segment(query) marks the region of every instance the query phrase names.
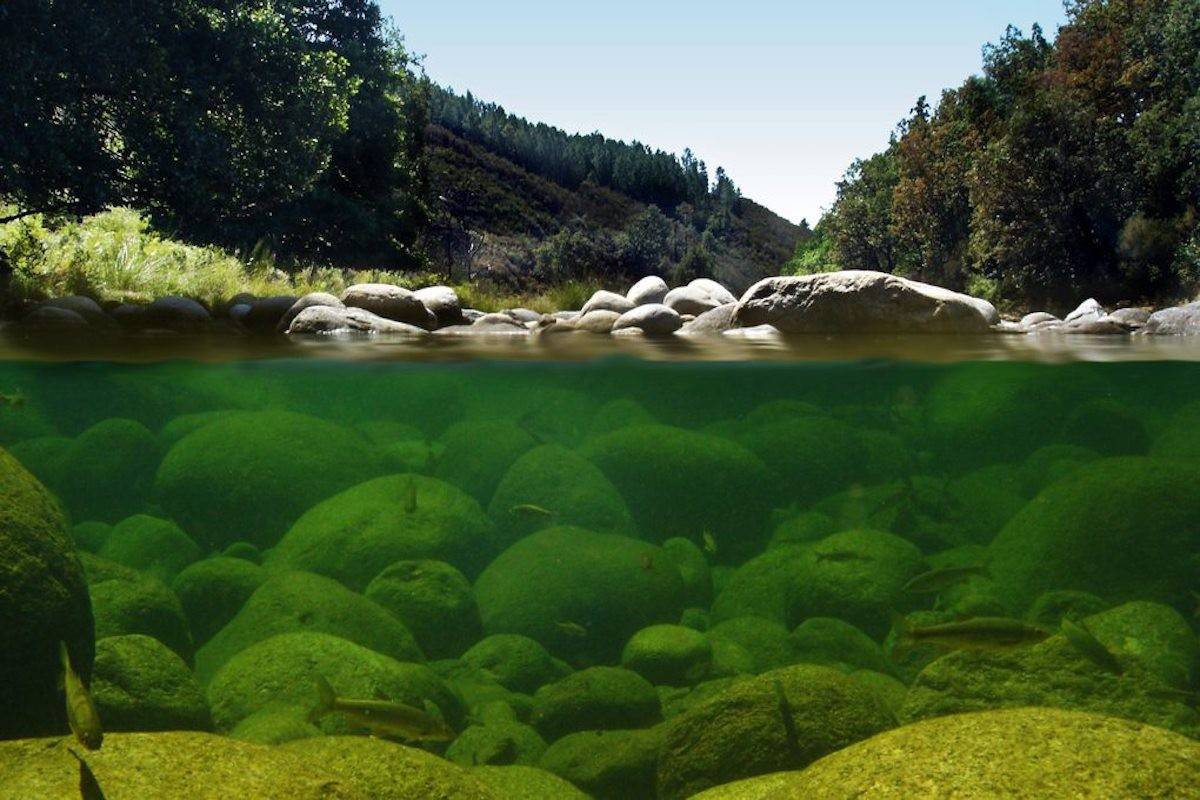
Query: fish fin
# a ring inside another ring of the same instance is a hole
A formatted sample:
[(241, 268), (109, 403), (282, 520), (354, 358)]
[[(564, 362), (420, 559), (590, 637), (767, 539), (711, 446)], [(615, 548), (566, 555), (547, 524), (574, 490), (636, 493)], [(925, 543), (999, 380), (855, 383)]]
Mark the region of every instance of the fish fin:
[(309, 714), (309, 721), (314, 722), (332, 709), (336, 701), (336, 694), (326, 678), (322, 675), (318, 674), (315, 678), (315, 683), (317, 691), (318, 699), (317, 703)]

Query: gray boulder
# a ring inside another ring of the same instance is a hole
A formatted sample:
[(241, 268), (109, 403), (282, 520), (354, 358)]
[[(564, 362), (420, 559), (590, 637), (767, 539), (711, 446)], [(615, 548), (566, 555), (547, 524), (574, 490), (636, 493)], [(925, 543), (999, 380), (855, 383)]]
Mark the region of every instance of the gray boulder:
[(1200, 334), (1200, 302), (1194, 302), (1189, 304), (1160, 310), (1151, 314), (1141, 332), (1148, 335), (1166, 335), (1171, 336)]
[(359, 308), (386, 319), (409, 324), (428, 330), (434, 329), (437, 325), (436, 317), (412, 291), (390, 284), (357, 284), (345, 289), (341, 298), (346, 307)]
[(421, 288), (412, 294), (419, 301), (434, 315), (438, 326), (456, 325), (464, 323), (463, 311), (460, 299), (453, 288), (442, 285)]
[(599, 290), (587, 301), (581, 310), (582, 315), (586, 315), (590, 312), (599, 310), (610, 311), (622, 314), (634, 308), (635, 304), (624, 296), (605, 290)]
[(1131, 330), (1139, 329), (1145, 326), (1150, 319), (1151, 313), (1148, 309), (1142, 308), (1124, 308), (1113, 311), (1104, 318), (1124, 326)]
[(23, 318), (22, 323), (24, 328), (37, 331), (64, 332), (84, 330), (89, 328), (88, 321), (81, 315), (75, 311), (58, 307), (43, 305), (33, 310)]
[(740, 326), (771, 324), (784, 333), (984, 333), (1000, 319), (996, 309), (987, 301), (896, 276), (872, 271), (842, 271), (814, 275), (767, 278), (752, 286), (740, 300), (735, 319)]
[(194, 331), (207, 326), (211, 321), (211, 315), (203, 305), (192, 299), (178, 296), (165, 296), (154, 301), (144, 310), (144, 323), (149, 327), (162, 328), (179, 331)]
[(307, 308), (323, 306), (335, 308), (344, 308), (342, 301), (334, 295), (323, 292), (314, 292), (305, 295), (295, 301), (279, 320), (276, 330), (281, 333), (287, 333), (292, 323), (299, 314)]
[(337, 336), (360, 335), (397, 335), (420, 336), (426, 333), (424, 329), (416, 326), (382, 317), (361, 308), (347, 307), (312, 306), (301, 311), (292, 322), (287, 331), (288, 335), (324, 335)]
[(676, 311), (663, 304), (648, 304), (639, 306), (621, 315), (613, 325), (613, 332), (628, 329), (637, 329), (648, 335), (669, 335), (680, 329), (683, 324), (682, 318)]
[(1107, 312), (1094, 298), (1089, 298), (1082, 303), (1065, 317), (1063, 321), (1069, 325), (1086, 321), (1098, 320), (1105, 316)]
[(614, 324), (620, 318), (621, 314), (615, 311), (605, 309), (589, 311), (572, 323), (574, 329), (591, 333), (606, 334), (611, 332)]
[(721, 334), (736, 328), (735, 318), (738, 305), (735, 301), (718, 306), (700, 314), (692, 321), (686, 324), (680, 332), (684, 335), (696, 335), (703, 336)]
[(697, 278), (690, 282), (688, 286), (704, 293), (719, 305), (736, 302), (737, 298), (724, 286), (717, 281), (707, 278)]
[(625, 296), (635, 305), (642, 305), (662, 303), (670, 289), (667, 284), (660, 276), (650, 275), (641, 279), (632, 286)]
[(670, 291), (663, 300), (663, 304), (681, 314), (700, 315), (719, 306), (719, 302), (702, 289), (691, 285), (678, 287)]
[(1059, 318), (1047, 312), (1035, 312), (1027, 314), (1019, 321), (1019, 325), (1024, 328), (1031, 328), (1049, 323), (1058, 323), (1062, 321)]

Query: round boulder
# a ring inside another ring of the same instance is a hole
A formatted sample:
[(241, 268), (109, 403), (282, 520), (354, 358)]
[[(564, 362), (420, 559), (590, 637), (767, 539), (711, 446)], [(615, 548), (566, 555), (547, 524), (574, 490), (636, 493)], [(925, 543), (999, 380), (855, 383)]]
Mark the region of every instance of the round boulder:
[(211, 720), (204, 693), (188, 666), (177, 654), (152, 637), (136, 634), (104, 638), (97, 642), (91, 690), (106, 731), (210, 730)]
[(429, 560), (399, 561), (384, 569), (366, 586), (365, 595), (401, 620), (411, 631), (424, 652), (431, 658), (444, 658), (457, 656), (481, 638), (481, 625), (470, 583), (462, 573), (447, 563)]

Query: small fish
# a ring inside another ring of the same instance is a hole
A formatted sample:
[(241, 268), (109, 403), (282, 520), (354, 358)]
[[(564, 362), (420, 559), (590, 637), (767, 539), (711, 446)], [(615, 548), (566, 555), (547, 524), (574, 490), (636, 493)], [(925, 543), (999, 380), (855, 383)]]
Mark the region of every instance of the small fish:
[(717, 555), (718, 547), (715, 537), (710, 531), (706, 529), (701, 533), (702, 547), (703, 552), (711, 556)]
[(654, 554), (651, 552), (643, 552), (640, 557), (640, 564), (642, 569), (648, 572), (654, 570)]
[(541, 506), (526, 503), (528, 504), (518, 504), (509, 509), (510, 515), (532, 518), (553, 518), (555, 513)]
[(408, 482), (406, 493), (405, 506), (405, 512), (412, 515), (417, 509), (417, 488), (415, 478), (410, 476)]
[(975, 650), (986, 651), (1003, 650), (1039, 642), (1047, 638), (1050, 632), (1014, 619), (998, 617), (976, 617), (956, 622), (920, 627), (913, 626), (904, 618), (897, 615), (893, 620), (899, 629), (902, 641), (928, 643), (953, 650)]
[(777, 700), (779, 712), (788, 744), (793, 753), (797, 753), (799, 749), (799, 740), (794, 721), (792, 708), (787, 698), (782, 684), (779, 679), (774, 679), (773, 685)]
[(1102, 668), (1117, 675), (1124, 674), (1124, 668), (1112, 652), (1091, 633), (1083, 622), (1075, 622), (1065, 616), (1061, 622), (1061, 631), (1069, 643), (1081, 654)]
[(952, 586), (975, 576), (991, 577), (986, 565), (976, 564), (964, 566), (951, 566), (936, 568), (918, 575), (910, 580), (903, 588), (907, 592), (917, 594), (932, 594), (939, 593)]
[(106, 800), (105, 796), (94, 773), (84, 759), (71, 748), (67, 748), (69, 753), (79, 762), (79, 791), (81, 800)]
[(837, 563), (842, 563), (854, 561), (868, 561), (872, 560), (870, 557), (854, 551), (848, 550), (830, 550), (828, 551), (815, 551), (816, 560)]
[(23, 407), (26, 401), (25, 397), (20, 391), (6, 394), (0, 393), (0, 406), (7, 406), (15, 409)]
[(555, 627), (563, 634), (573, 638), (583, 638), (587, 637), (588, 633), (587, 629), (578, 623), (569, 621), (555, 622)]
[(98, 712), (89, 691), (71, 665), (70, 656), (65, 642), (59, 642), (60, 659), (63, 670), (63, 685), (65, 693), (67, 718), (71, 730), (79, 742), (87, 749), (94, 750), (100, 748), (103, 740), (103, 730)]
[(308, 717), (314, 722), (331, 713), (339, 713), (356, 726), (366, 728), (376, 737), (390, 736), (412, 742), (445, 742), (453, 740), (457, 734), (447, 723), (428, 709), (423, 710), (404, 704), (379, 699), (365, 700), (338, 698), (326, 678), (318, 675), (316, 679), (318, 702)]

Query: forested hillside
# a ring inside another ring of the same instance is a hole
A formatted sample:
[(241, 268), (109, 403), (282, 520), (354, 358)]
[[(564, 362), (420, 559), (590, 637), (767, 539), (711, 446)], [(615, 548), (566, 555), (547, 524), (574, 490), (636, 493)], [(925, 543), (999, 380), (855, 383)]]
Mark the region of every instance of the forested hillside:
[(801, 272), (839, 267), (881, 269), (1021, 303), (1069, 305), (1090, 294), (1107, 301), (1131, 301), (1192, 294), (1200, 280), (1200, 4), (1195, 0), (1071, 0), (1068, 21), (1051, 43), (1036, 26), (1028, 36), (1011, 27), (1001, 41), (985, 48), (983, 73), (944, 93), (934, 109), (922, 97), (882, 153), (854, 162), (839, 185), (836, 203), (798, 253), (792, 268)]

